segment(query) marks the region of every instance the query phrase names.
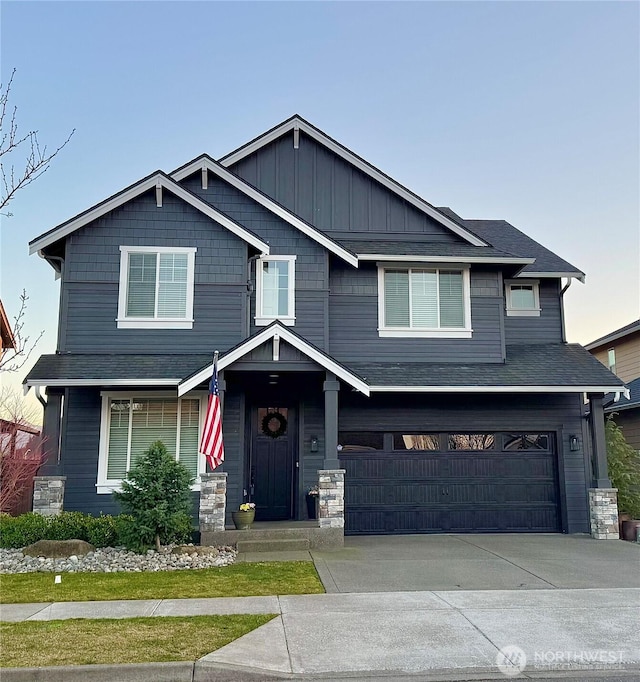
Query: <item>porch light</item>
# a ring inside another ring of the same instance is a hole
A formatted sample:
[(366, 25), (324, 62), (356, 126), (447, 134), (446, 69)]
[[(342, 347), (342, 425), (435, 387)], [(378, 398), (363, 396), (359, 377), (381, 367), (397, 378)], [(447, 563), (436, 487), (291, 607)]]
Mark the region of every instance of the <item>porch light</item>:
[(570, 435), (569, 437), (569, 441), (570, 451), (574, 452), (579, 450), (579, 439), (577, 435)]
[(313, 435), (311, 436), (310, 447), (310, 451), (313, 452), (318, 452), (318, 436)]

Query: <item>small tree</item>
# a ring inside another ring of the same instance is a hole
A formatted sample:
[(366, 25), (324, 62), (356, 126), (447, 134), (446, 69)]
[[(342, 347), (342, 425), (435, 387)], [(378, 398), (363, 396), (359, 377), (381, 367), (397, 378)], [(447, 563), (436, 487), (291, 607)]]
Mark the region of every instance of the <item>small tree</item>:
[(127, 474), (127, 479), (122, 482), (122, 491), (113, 493), (115, 499), (121, 504), (123, 511), (132, 516), (132, 520), (123, 530), (123, 539), (128, 547), (141, 552), (154, 544), (159, 551), (162, 543), (189, 541), (191, 531), (191, 508), (192, 504), (190, 487), (194, 479), (187, 469), (169, 455), (165, 446), (161, 441), (156, 441), (143, 454), (136, 465)]
[(620, 512), (628, 513), (635, 519), (640, 519), (640, 454), (627, 443), (621, 429), (615, 422), (613, 413), (607, 418), (605, 428), (609, 476), (613, 487), (618, 489), (618, 505)]
[(40, 434), (40, 428), (33, 425), (39, 418), (37, 408), (28, 406), (20, 395), (8, 387), (2, 387), (0, 391), (0, 512), (18, 513), (26, 502), (25, 498), (31, 488), (33, 479), (45, 458), (44, 442)]

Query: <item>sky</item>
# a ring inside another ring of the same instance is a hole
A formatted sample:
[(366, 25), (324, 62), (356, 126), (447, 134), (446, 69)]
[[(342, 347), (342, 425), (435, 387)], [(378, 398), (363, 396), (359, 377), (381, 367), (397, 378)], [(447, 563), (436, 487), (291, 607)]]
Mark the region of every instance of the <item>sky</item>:
[[(586, 343), (640, 317), (640, 2), (155, 2), (39, 2), (2, 0), (0, 7), (0, 71), (3, 85), (16, 68), (11, 97), (22, 132), (37, 128), (40, 140), (55, 149), (75, 129), (72, 139), (41, 178), (17, 194), (2, 220), (0, 293), (10, 318), (17, 314), (22, 288), (29, 294), (26, 333), (46, 332), (33, 355), (55, 352), (59, 287), (49, 266), (36, 255), (28, 256), (28, 241), (158, 169), (170, 171), (204, 152), (218, 158), (294, 114), (300, 115), (436, 206), (449, 206), (464, 218), (505, 219), (588, 274), (585, 284), (574, 282), (564, 298), (568, 341)], [(20, 384), (29, 366), (10, 380)]]

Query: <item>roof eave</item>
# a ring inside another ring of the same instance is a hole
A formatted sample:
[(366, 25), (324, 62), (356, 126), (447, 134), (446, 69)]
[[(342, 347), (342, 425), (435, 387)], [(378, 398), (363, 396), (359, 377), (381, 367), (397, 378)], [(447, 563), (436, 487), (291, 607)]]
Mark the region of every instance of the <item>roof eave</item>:
[(516, 385), (512, 386), (475, 386), (471, 385), (461, 386), (388, 386), (371, 384), (370, 392), (389, 392), (398, 393), (402, 392), (413, 393), (599, 393), (622, 392), (622, 386), (583, 385), (559, 386)]

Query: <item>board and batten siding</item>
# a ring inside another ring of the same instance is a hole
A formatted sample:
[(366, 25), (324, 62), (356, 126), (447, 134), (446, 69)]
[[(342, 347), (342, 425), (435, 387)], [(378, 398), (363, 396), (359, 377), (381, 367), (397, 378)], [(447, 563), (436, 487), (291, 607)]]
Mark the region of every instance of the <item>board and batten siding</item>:
[[(557, 440), (559, 485), (563, 528), (568, 533), (589, 532), (589, 524), (586, 489), (591, 486), (590, 473), (586, 471), (581, 396), (576, 394), (532, 395), (502, 395), (478, 394), (463, 396), (439, 395), (393, 395), (375, 394), (368, 398), (352, 392), (340, 392), (339, 430), (418, 433), (435, 432), (452, 432), (456, 433), (509, 431), (538, 433), (543, 432), (555, 432)], [(580, 450), (570, 452), (569, 435), (579, 435)]]
[(508, 316), (504, 312), (505, 340), (507, 345), (545, 343), (558, 343), (563, 341), (562, 326), (562, 317), (560, 297), (560, 279), (541, 279), (539, 282), (540, 316)]
[[(215, 347), (224, 350), (238, 343), (246, 334), (246, 275), (247, 247), (245, 242), (169, 192), (164, 191), (162, 208), (156, 206), (154, 192), (146, 193), (79, 230), (67, 238), (65, 266), (62, 289), (59, 331), (59, 350), (69, 352), (194, 353)], [(195, 264), (194, 329), (180, 330), (136, 329), (117, 329), (117, 322), (121, 245), (133, 246), (196, 247)]]
[(230, 167), (232, 171), (307, 221), (326, 232), (374, 233), (400, 233), (428, 235), (432, 241), (452, 242), (458, 239), (446, 228), (305, 134), (300, 132), (299, 149), (293, 149), (293, 133), (286, 134)]
[(471, 339), (405, 338), (380, 338), (378, 332), (378, 278), (376, 264), (363, 263), (355, 273), (334, 262), (331, 270), (329, 312), (329, 353), (341, 362), (417, 362), (503, 362), (503, 343), (501, 321), (503, 300), (500, 296), (498, 273), (471, 269), (471, 311), (473, 334)]

